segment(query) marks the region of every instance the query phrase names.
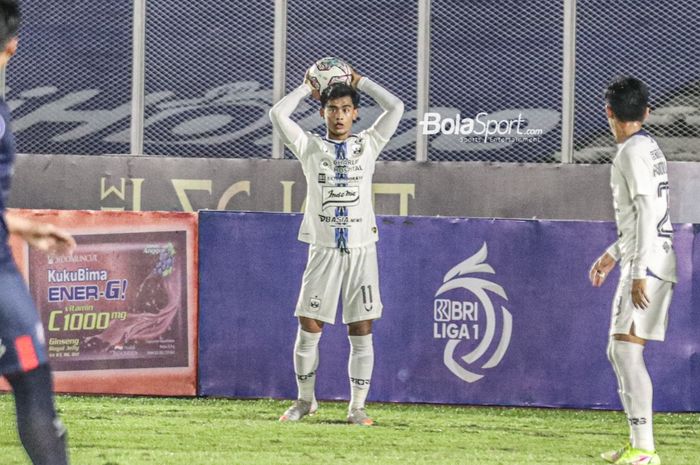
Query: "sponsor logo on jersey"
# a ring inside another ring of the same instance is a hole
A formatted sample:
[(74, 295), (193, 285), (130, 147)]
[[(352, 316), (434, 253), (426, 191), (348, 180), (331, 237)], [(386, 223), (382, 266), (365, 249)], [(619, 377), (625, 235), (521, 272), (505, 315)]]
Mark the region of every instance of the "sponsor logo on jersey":
[(360, 217), (336, 216), (318, 215), (318, 216), (320, 223), (327, 223), (335, 227), (349, 227), (355, 223), (361, 223), (364, 219)]
[[(339, 181), (345, 184), (349, 184), (358, 183), (362, 181), (364, 176), (362, 174), (354, 176), (350, 175), (343, 176), (345, 177), (339, 180), (336, 176), (332, 175), (324, 174), (319, 174), (319, 184), (323, 184), (326, 183), (331, 184), (335, 184), (339, 182)], [(320, 179), (324, 179), (323, 183)]]
[(333, 170), (336, 175), (348, 175), (354, 172), (361, 179), (361, 175), (364, 170), (362, 163), (362, 159), (358, 158), (350, 158), (348, 159), (338, 159), (333, 161)]
[(504, 304), (508, 299), (504, 289), (498, 283), (477, 276), (485, 274), (495, 274), (494, 269), (485, 262), (488, 251), (485, 242), (480, 250), (447, 272), (441, 285), (437, 291), (433, 303), (433, 339), (446, 341), (443, 356), (444, 365), (456, 376), (466, 382), (473, 383), (484, 377), (483, 371), (495, 367), (501, 362), (509, 347), (512, 331), (512, 317)]
[(355, 186), (340, 187), (336, 186), (323, 186), (322, 191), (322, 211), (328, 208), (341, 207), (346, 207), (358, 205), (360, 200), (359, 187)]

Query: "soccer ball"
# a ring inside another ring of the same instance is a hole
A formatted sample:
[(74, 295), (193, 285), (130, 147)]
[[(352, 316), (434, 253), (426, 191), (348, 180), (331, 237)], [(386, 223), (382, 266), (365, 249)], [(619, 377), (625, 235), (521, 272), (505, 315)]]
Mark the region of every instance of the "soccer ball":
[(312, 86), (320, 93), (330, 85), (341, 83), (350, 85), (352, 78), (352, 71), (350, 65), (341, 59), (336, 57), (326, 57), (318, 60), (309, 68), (308, 76)]

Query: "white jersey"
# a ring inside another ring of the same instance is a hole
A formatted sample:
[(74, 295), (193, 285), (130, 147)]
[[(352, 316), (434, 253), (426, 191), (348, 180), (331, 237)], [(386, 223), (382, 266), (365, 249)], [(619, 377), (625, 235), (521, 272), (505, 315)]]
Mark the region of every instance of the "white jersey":
[(378, 238), (377, 229), (372, 201), (372, 178), (375, 167), (375, 161), (386, 142), (377, 135), (375, 130), (370, 128), (341, 142), (332, 141), (310, 134), (300, 146), (294, 146), (292, 150), (301, 162), (307, 183), (307, 195), (303, 220), (298, 237), (300, 241), (328, 247), (337, 247), (339, 240), (344, 239), (347, 248), (360, 247), (376, 242)]
[(302, 85), (276, 104), (270, 112), (271, 118), (287, 146), (301, 162), (307, 185), (307, 193), (303, 220), (298, 237), (300, 241), (325, 247), (352, 248), (365, 246), (377, 242), (378, 236), (372, 199), (372, 178), (375, 168), (375, 162), (380, 152), (396, 129), (403, 113), (403, 105), (399, 99), (368, 79), (363, 77), (358, 84), (358, 88), (373, 97), (385, 111), (372, 127), (342, 141), (334, 141), (304, 131), (289, 118), (289, 114), (310, 91), (306, 85)]
[[(614, 255), (621, 260), (623, 268), (630, 263), (633, 278), (643, 278), (647, 271), (666, 281), (676, 282), (676, 258), (672, 246), (673, 231), (669, 211), (669, 185), (666, 159), (656, 142), (647, 132), (642, 130), (633, 135), (619, 145), (611, 170), (611, 184), (618, 234)], [(638, 224), (639, 213), (635, 205), (636, 196), (647, 196), (651, 212), (647, 212), (641, 217), (646, 219), (646, 224)], [(646, 231), (642, 240), (638, 240), (640, 228)]]

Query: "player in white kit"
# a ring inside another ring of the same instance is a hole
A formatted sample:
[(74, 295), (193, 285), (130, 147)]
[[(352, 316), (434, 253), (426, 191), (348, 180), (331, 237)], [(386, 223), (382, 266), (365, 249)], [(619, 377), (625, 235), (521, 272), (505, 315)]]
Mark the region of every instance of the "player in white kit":
[(601, 455), (604, 460), (620, 465), (645, 465), (662, 463), (655, 449), (652, 424), (652, 384), (644, 362), (643, 351), (647, 340), (663, 341), (667, 325), (668, 311), (676, 279), (676, 259), (672, 244), (673, 231), (669, 214), (669, 187), (666, 159), (653, 137), (641, 128), (649, 113), (648, 90), (644, 83), (635, 78), (623, 76), (613, 79), (606, 91), (606, 108), (609, 124), (618, 148), (611, 170), (611, 184), (618, 234), (618, 240), (591, 266), (590, 279), (594, 287), (600, 286), (619, 260), (621, 268), (620, 279), (613, 302), (608, 356), (617, 377), (619, 395), (630, 426), (630, 442), (621, 449), (605, 452)]
[[(374, 359), (372, 336), (372, 321), (382, 315), (382, 304), (379, 293), (376, 243), (378, 236), (372, 201), (372, 176), (379, 153), (396, 130), (403, 114), (403, 102), (367, 77), (362, 77), (353, 70), (351, 85), (336, 84), (326, 88), (320, 96), (314, 91), (314, 97), (321, 99), (321, 114), (328, 129), (324, 137), (306, 132), (289, 118), (300, 102), (313, 91), (307, 76), (304, 83), (278, 102), (270, 111), (271, 120), (285, 144), (301, 162), (307, 185), (307, 194), (303, 220), (298, 239), (309, 244), (308, 260), (295, 313), (300, 321), (294, 349), (294, 364), (299, 397), (281, 417), (279, 421), (296, 421), (316, 411), (315, 382), (319, 358), (318, 346), (324, 324), (335, 322), (339, 296), (342, 290), (343, 323), (348, 325), (350, 352), (348, 367), (351, 396), (347, 419), (349, 423), (368, 426), (374, 423), (365, 410), (365, 401), (370, 385)], [(351, 134), (352, 123), (358, 118), (359, 90), (371, 96), (384, 111), (370, 128), (357, 134)]]

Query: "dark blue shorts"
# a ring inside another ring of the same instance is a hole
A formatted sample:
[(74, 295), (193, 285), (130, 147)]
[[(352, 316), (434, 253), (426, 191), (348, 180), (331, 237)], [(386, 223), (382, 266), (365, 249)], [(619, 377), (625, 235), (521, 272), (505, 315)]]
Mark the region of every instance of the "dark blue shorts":
[(12, 261), (0, 261), (0, 374), (7, 374), (30, 371), (48, 361), (43, 330), (37, 310), (30, 296), (25, 282)]

